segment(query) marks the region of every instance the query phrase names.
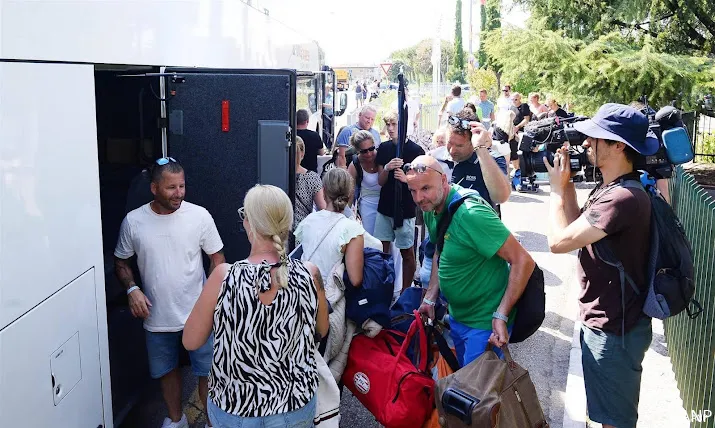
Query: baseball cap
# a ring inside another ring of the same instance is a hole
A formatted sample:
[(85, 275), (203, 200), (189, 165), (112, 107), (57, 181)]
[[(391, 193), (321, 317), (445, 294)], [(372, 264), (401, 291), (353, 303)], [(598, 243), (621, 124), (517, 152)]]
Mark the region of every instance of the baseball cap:
[(614, 103), (608, 103), (601, 106), (593, 118), (584, 121), (574, 122), (573, 128), (589, 137), (623, 142), (641, 154), (646, 155), (655, 154), (659, 148), (659, 142), (656, 136), (649, 128), (649, 120), (645, 115), (634, 108), (626, 105)]
[(502, 91), (507, 91), (511, 90), (511, 89), (510, 85), (505, 85), (502, 87)]

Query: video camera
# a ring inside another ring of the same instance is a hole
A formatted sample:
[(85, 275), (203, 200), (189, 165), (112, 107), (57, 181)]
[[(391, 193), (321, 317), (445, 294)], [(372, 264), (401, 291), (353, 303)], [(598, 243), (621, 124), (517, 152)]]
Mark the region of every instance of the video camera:
[[(569, 143), (570, 165), (572, 173), (584, 169), (586, 177), (593, 177), (595, 181), (599, 173), (590, 162), (582, 143), (588, 138), (573, 127), (574, 123), (589, 119), (583, 115), (565, 118), (554, 117), (528, 123), (525, 128), (519, 148), (521, 176), (533, 182), (536, 173), (548, 172), (542, 158), (546, 157), (549, 163), (553, 166), (553, 157), (557, 149), (563, 146), (564, 141)], [(663, 107), (657, 112), (647, 105), (647, 101), (644, 96), (641, 100), (643, 107), (640, 111), (649, 118), (649, 130), (653, 132), (659, 141), (659, 149), (655, 154), (646, 156), (640, 154), (633, 169), (645, 171), (656, 179), (671, 177), (673, 166), (685, 163), (693, 159), (694, 155), (692, 144), (681, 118), (681, 112), (673, 106)]]

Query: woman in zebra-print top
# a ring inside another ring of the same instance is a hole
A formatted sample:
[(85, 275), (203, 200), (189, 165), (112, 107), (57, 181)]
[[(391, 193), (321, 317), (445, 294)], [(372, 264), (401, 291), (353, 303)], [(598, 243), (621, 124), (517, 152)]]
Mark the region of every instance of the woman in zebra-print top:
[(209, 378), (207, 410), (213, 427), (252, 426), (312, 426), (315, 410), (318, 379), (314, 352), (317, 341), (328, 332), (328, 309), (320, 272), (314, 264), (287, 258), (285, 245), (293, 223), (293, 209), (289, 198), (282, 190), (274, 186), (256, 185), (247, 193), (239, 213), (251, 244), (251, 251), (247, 259), (216, 267), (207, 281), (202, 292), (185, 325), (183, 342), (186, 349), (195, 349), (205, 342), (212, 330), (215, 336), (213, 362)]

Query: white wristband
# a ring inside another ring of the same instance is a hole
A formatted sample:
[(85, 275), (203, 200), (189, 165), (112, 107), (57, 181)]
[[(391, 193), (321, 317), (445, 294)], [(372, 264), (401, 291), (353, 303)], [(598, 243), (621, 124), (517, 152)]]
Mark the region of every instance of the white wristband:
[(140, 288), (136, 285), (135, 285), (131, 287), (127, 290), (127, 295)]

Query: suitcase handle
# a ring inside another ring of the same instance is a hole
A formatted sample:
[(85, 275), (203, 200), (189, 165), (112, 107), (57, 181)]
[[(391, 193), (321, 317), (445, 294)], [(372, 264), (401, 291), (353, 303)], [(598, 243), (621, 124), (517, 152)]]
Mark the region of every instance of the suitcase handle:
[(419, 341), (419, 360), (417, 363), (417, 367), (420, 372), (425, 373), (427, 369), (428, 358), (427, 351), (427, 340), (424, 325), (418, 311), (413, 311), (415, 319), (412, 323), (404, 340), (401, 346), (399, 354), (407, 355), (407, 348), (415, 334), (419, 334), (418, 343)]
[(463, 391), (449, 387), (442, 394), (441, 403), (445, 413), (450, 414), (456, 417), (466, 425), (469, 426), (472, 424), (472, 413), (475, 407), (480, 401), (480, 400), (470, 395)]

